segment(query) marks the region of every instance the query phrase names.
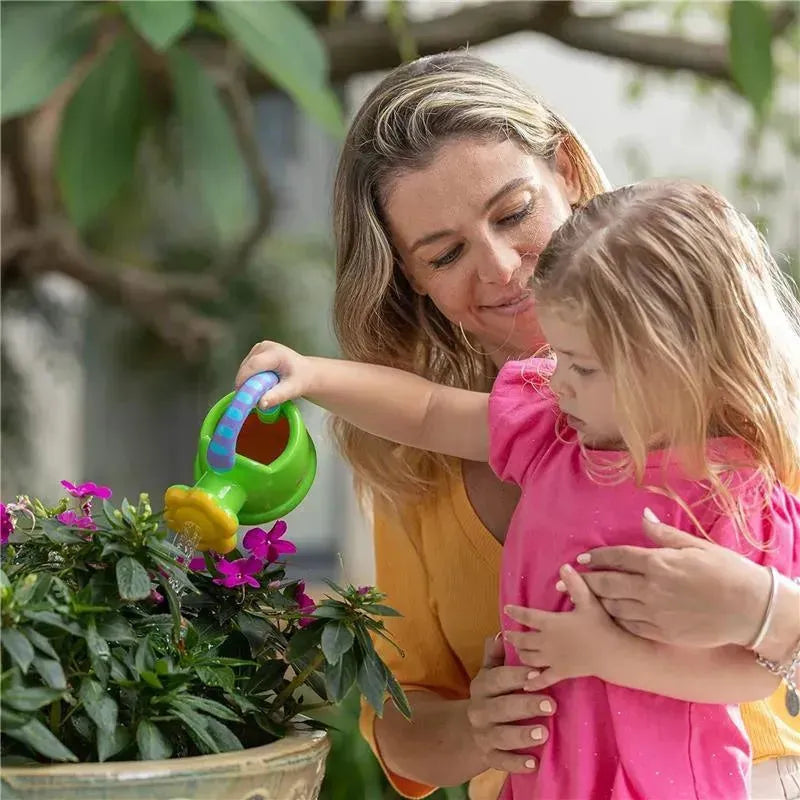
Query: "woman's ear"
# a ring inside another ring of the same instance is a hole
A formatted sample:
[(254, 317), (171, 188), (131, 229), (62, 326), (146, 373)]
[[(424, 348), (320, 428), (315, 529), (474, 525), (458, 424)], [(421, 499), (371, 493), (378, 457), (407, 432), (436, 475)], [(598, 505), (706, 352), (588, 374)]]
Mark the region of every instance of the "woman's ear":
[(570, 146), (573, 142), (568, 135), (558, 146), (555, 155), (555, 174), (569, 204), (573, 206), (579, 202), (582, 190), (579, 176), (575, 165), (570, 155)]

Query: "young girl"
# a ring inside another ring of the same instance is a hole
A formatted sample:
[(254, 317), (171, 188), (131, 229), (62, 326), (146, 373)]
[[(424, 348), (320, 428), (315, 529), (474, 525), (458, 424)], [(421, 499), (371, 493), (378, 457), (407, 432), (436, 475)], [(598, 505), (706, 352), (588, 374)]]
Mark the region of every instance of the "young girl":
[(748, 797), (750, 748), (735, 704), (767, 696), (777, 687), (777, 678), (745, 648), (690, 649), (664, 645), (632, 636), (615, 625), (569, 563), (586, 563), (586, 551), (602, 545), (648, 545), (640, 531), (642, 513), (706, 537), (793, 577), (800, 574), (800, 502), (784, 486), (797, 486), (800, 475), (800, 310), (754, 227), (711, 189), (683, 182), (638, 184), (597, 197), (567, 220), (541, 255), (533, 281), (539, 320), (550, 349), (549, 358), (507, 363), (489, 395), (435, 385), (409, 373), (376, 366), (303, 357), (272, 342), (257, 345), (242, 364), (236, 384), (258, 371), (275, 370), (282, 381), (261, 400), (265, 407), (302, 395), (375, 435), (466, 459), (488, 459), (498, 475), (523, 489), (504, 546), (501, 591), (507, 664), (530, 666), (528, 692), (550, 687), (559, 709), (539, 761), (528, 759), (528, 773), (509, 776), (501, 797), (564, 800), (674, 800), (681, 798), (735, 799)]

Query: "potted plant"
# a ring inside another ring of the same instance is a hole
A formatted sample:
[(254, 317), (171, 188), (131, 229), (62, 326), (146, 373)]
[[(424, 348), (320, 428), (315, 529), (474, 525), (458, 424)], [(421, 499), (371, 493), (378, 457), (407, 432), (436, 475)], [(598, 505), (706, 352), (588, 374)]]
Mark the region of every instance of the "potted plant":
[(3, 798), (142, 800), (300, 800), (317, 797), (328, 746), (323, 726), (311, 717), (316, 709), (340, 701), (354, 684), (380, 714), (386, 693), (406, 716), (410, 712), (402, 690), (376, 653), (369, 635), (387, 636), (380, 616), (396, 615), (375, 588), (329, 585), (332, 593), (314, 605), (301, 581), (287, 579), (284, 558), (296, 549), (285, 537), (286, 523), (248, 530), (237, 549), (223, 557), (213, 553), (195, 554), (187, 543), (173, 539), (144, 494), (135, 505), (124, 500), (115, 508), (108, 487), (63, 482), (70, 496), (51, 509), (24, 496), (0, 509), (2, 528), (0, 695)]

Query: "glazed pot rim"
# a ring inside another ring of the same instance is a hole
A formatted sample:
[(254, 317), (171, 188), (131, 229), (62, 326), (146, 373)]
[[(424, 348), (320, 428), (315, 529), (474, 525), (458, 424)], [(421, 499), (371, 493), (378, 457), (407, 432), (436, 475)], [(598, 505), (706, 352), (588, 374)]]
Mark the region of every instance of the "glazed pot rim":
[(101, 774), (106, 778), (121, 782), (132, 782), (179, 776), (188, 773), (196, 775), (200, 772), (211, 773), (228, 768), (235, 761), (240, 775), (256, 771), (263, 772), (265, 765), (275, 761), (292, 762), (315, 760), (330, 747), (326, 731), (291, 731), (287, 736), (266, 745), (221, 753), (159, 760), (92, 762), (48, 764), (37, 766), (16, 766), (0, 768), (0, 776), (15, 783), (21, 780), (49, 779), (61, 777), (92, 779)]

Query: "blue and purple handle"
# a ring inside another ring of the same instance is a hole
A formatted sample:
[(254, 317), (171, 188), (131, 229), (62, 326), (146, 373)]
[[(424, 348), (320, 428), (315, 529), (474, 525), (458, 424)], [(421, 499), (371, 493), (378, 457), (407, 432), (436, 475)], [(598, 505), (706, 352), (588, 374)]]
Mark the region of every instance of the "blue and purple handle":
[(237, 391), (217, 425), (207, 451), (207, 460), (209, 467), (216, 472), (225, 472), (233, 469), (236, 453), (236, 446), (238, 435), (248, 416), (255, 407), (263, 422), (272, 422), (278, 417), (280, 406), (262, 411), (258, 407), (258, 403), (262, 396), (279, 382), (279, 376), (273, 372), (263, 372), (252, 376)]

